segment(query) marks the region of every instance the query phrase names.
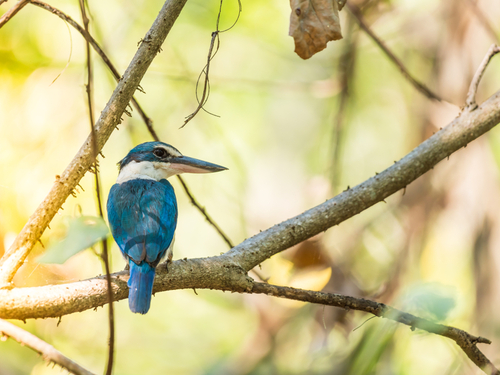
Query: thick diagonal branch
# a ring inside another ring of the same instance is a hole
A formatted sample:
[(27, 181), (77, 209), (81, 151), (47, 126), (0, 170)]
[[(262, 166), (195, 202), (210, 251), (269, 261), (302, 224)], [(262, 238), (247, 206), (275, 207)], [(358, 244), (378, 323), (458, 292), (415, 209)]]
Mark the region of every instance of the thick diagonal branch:
[(500, 90), (472, 112), (464, 111), (455, 120), (422, 143), (407, 155), (382, 172), (360, 184), (343, 192), (335, 197), (295, 217), (274, 226), (242, 242), (227, 253), (230, 258), (244, 269), (249, 270), (273, 255), (299, 243), (332, 227), (382, 201), (399, 190), (404, 188), (413, 181), (431, 169), (439, 162), (489, 130), (500, 122)]
[[(121, 121), (121, 117), (145, 73), (156, 55), (187, 0), (167, 0), (161, 10), (153, 25), (144, 38), (129, 66), (123, 75), (95, 126), (97, 151), (100, 151), (113, 131)], [(48, 195), (31, 217), (10, 248), (0, 261), (0, 287), (9, 285), (16, 272), (23, 263), (29, 253), (63, 203), (89, 169), (95, 159), (92, 148), (92, 140), (90, 136), (70, 164), (55, 183)]]

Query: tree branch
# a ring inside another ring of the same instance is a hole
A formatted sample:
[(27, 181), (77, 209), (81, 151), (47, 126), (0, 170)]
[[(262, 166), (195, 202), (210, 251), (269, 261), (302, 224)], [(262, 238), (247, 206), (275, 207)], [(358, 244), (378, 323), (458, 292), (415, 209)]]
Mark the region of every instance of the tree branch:
[[(102, 306), (108, 302), (106, 276), (99, 276), (94, 278), (72, 283), (26, 288), (0, 289), (0, 318), (23, 320), (33, 318), (57, 317)], [(165, 264), (160, 264), (157, 268), (153, 293), (169, 290), (192, 288), (205, 288), (238, 292), (249, 292), (252, 287), (252, 280), (246, 276), (246, 272), (228, 259), (225, 255), (215, 257), (199, 259), (179, 260), (174, 262), (168, 266), (168, 272)], [(129, 289), (126, 283), (130, 274), (127, 270), (111, 274), (113, 298), (114, 302), (128, 298)]]
[[(2, 27), (16, 14), (25, 6), (31, 1), (29, 0), (19, 0), (16, 4), (0, 17), (0, 28)], [(1, 1), (0, 4), (2, 3)]]
[(422, 143), (407, 155), (385, 170), (353, 188), (347, 190), (333, 198), (295, 217), (274, 226), (246, 240), (233, 248), (226, 254), (238, 265), (247, 271), (275, 254), (295, 245), (336, 225), (378, 203), (406, 186), (423, 174), (433, 168), (436, 164), (492, 128), (500, 122), (500, 90), (473, 112), (464, 111), (448, 125)]
[(335, 69), (338, 71), (341, 90), (339, 94), (338, 105), (333, 122), (332, 153), (332, 167), (330, 172), (332, 185), (335, 193), (339, 187), (339, 181), (341, 180), (342, 172), (341, 168), (342, 162), (342, 157), (341, 150), (343, 142), (344, 130), (344, 124), (352, 87), (352, 83), (355, 72), (359, 34), (358, 30), (355, 30), (353, 18), (348, 18), (346, 28), (347, 30), (345, 40), (338, 65)]
[[(155, 292), (183, 288), (209, 288), (236, 291), (248, 291), (252, 284), (247, 284), (239, 277), (271, 256), (346, 220), (403, 188), (424, 173), (432, 168), (439, 162), (495, 126), (500, 120), (500, 90), (472, 112), (465, 111), (447, 126), (428, 139), (399, 161), (381, 173), (325, 202), (293, 218), (272, 227), (244, 241), (223, 255), (216, 257), (174, 262), (168, 273), (160, 266), (155, 283)], [(104, 305), (107, 301), (105, 282), (103, 278), (95, 278), (81, 282), (32, 288), (18, 288), (11, 290), (0, 290), (0, 317), (18, 319), (49, 317), (55, 317)], [(114, 300), (126, 298), (128, 293), (126, 282), (128, 272), (120, 272), (112, 275)], [(234, 279), (234, 272), (236, 268), (238, 277)]]
[[(66, 169), (55, 183), (49, 194), (33, 214), (10, 248), (0, 261), (0, 286), (9, 286), (16, 272), (23, 263), (29, 253), (42, 234), (49, 223), (84, 175), (89, 169), (94, 161), (91, 136), (89, 137)], [(153, 25), (144, 38), (129, 66), (118, 84), (95, 126), (97, 138), (97, 151), (101, 150), (113, 131), (121, 121), (121, 117), (145, 73), (154, 58), (159, 51), (165, 39), (187, 0), (167, 0), (164, 4)]]
[(465, 331), (456, 328), (435, 323), (431, 321), (417, 317), (413, 315), (374, 301), (337, 294), (312, 291), (254, 282), (253, 284), (252, 293), (258, 293), (270, 296), (278, 297), (331, 306), (367, 312), (377, 316), (392, 320), (410, 326), (413, 331), (416, 328), (452, 339), (467, 355), (478, 367), (488, 374), (495, 374), (500, 375), (500, 371), (496, 369), (492, 363), (477, 347), (478, 343), (492, 344), (487, 338), (473, 336)]
[(28, 347), (39, 353), (45, 361), (53, 362), (72, 373), (79, 375), (94, 375), (92, 373), (65, 356), (51, 345), (32, 334), (0, 318), (0, 336), (7, 336)]
[[(205, 288), (249, 293), (264, 290), (262, 286), (258, 286), (245, 274), (253, 267), (271, 256), (353, 216), (401, 189), (427, 171), (443, 159), (492, 128), (500, 121), (500, 90), (474, 111), (465, 111), (451, 123), (420, 145), (398, 162), (384, 171), (359, 185), (342, 193), (328, 201), (246, 240), (221, 256), (202, 259), (179, 260), (174, 262), (167, 271), (163, 264), (158, 267), (154, 285), (154, 292), (190, 288)], [(108, 302), (106, 280), (103, 276), (72, 283), (31, 288), (0, 289), (0, 317), (10, 319), (20, 319), (56, 317), (97, 307)], [(485, 362), (475, 344), (488, 342), (472, 336), (462, 337), (460, 331), (446, 330), (441, 335), (454, 339), (462, 347), (469, 357), (484, 369), (489, 362)], [(129, 272), (124, 271), (112, 274), (113, 301), (127, 298), (128, 294), (127, 280)], [(402, 315), (408, 325), (422, 328), (421, 323), (410, 316)], [(498, 374), (493, 368), (490, 373)]]
[[(172, 263), (167, 270), (164, 263), (158, 267), (154, 285), (154, 292), (181, 289), (213, 289), (243, 293), (256, 293), (367, 312), (382, 317), (433, 333), (449, 338), (455, 341), (475, 364), (489, 374), (500, 374), (493, 365), (475, 345), (479, 343), (491, 344), (489, 340), (471, 335), (463, 330), (438, 324), (395, 309), (384, 304), (360, 298), (329, 293), (310, 291), (255, 282), (239, 267), (231, 263), (226, 255), (201, 259), (179, 260)], [(98, 307), (107, 303), (107, 285), (104, 275), (96, 278), (66, 284), (27, 288), (6, 289), (0, 290), (0, 318), (19, 319), (57, 317)], [(122, 271), (112, 275), (114, 301), (128, 298), (128, 289), (127, 284), (128, 272)]]

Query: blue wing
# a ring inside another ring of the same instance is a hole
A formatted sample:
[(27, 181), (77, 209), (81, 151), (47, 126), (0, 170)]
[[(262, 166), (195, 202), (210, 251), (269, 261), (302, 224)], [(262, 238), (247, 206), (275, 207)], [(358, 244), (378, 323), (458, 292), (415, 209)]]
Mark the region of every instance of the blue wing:
[(173, 188), (169, 182), (165, 180), (158, 182), (153, 180), (135, 179), (120, 184), (116, 184), (111, 188), (107, 203), (108, 217), (112, 233), (124, 256), (138, 265), (146, 262), (154, 268), (165, 254), (173, 239), (177, 221), (177, 204)]
[(177, 221), (177, 205), (174, 190), (168, 181), (164, 180), (158, 182), (153, 180), (135, 179), (120, 184), (116, 184), (111, 188), (107, 204), (108, 218), (113, 236), (130, 265), (129, 289), (129, 306), (132, 312), (144, 314), (149, 310), (156, 266), (165, 255), (173, 239)]

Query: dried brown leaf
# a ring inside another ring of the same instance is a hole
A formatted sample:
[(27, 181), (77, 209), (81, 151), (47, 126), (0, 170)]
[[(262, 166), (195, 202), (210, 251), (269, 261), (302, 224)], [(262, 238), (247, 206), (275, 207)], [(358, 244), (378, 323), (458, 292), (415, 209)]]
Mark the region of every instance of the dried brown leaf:
[(290, 0), (291, 10), (289, 35), (294, 38), (295, 46), (295, 52), (303, 59), (307, 59), (325, 48), (328, 42), (334, 40), (338, 40), (342, 38), (340, 25), (338, 4), (336, 0)]

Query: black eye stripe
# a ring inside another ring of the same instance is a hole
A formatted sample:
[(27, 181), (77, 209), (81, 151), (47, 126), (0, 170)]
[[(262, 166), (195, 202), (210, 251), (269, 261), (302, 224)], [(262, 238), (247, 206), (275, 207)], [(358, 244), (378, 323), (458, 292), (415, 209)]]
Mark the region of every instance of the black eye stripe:
[(154, 149), (153, 152), (154, 155), (160, 158), (165, 158), (169, 156), (170, 156), (168, 152), (165, 149), (161, 148), (156, 148), (158, 149)]

